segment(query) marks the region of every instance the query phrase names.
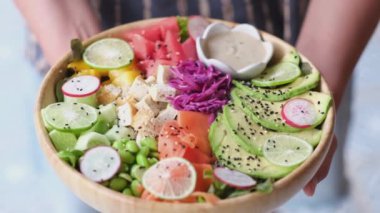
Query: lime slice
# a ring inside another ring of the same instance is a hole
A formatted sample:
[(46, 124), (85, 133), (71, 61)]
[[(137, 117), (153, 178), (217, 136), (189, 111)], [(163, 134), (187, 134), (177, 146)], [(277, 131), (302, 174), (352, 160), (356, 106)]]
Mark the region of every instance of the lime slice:
[(276, 165), (289, 167), (299, 164), (305, 160), (312, 154), (313, 148), (310, 144), (303, 140), (299, 138), (287, 135), (277, 135), (267, 139), (267, 140), (263, 147), (263, 153), (265, 158), (272, 163)]
[(170, 157), (160, 161), (154, 165), (149, 168), (144, 174), (142, 179), (142, 183), (145, 189), (155, 196), (163, 199), (170, 200), (175, 200), (182, 199), (190, 195), (194, 191), (196, 182), (196, 172), (194, 168), (191, 163), (186, 160), (182, 158), (174, 157)]
[(78, 132), (90, 128), (97, 120), (98, 116), (98, 112), (95, 108), (85, 104), (77, 103), (59, 102), (51, 104), (45, 108), (42, 112), (47, 123), (51, 125), (55, 129), (67, 132)]
[(252, 84), (259, 87), (271, 87), (285, 84), (290, 83), (297, 79), (301, 74), (301, 72), (300, 68), (296, 65), (292, 63), (287, 62), (283, 62), (273, 66), (266, 69), (258, 76), (253, 79), (252, 80)]
[(130, 45), (126, 42), (120, 39), (114, 38), (106, 38), (97, 41), (93, 43), (85, 49), (83, 56), (84, 62), (90, 66), (94, 68), (101, 69), (115, 69), (120, 68), (126, 66), (131, 63), (134, 57), (134, 52)]

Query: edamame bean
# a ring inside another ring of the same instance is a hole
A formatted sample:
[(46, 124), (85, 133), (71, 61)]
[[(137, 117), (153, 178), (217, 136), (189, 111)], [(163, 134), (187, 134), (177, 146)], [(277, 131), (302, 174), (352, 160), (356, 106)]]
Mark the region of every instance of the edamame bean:
[(125, 188), (122, 192), (124, 195), (133, 196), (132, 192), (130, 188)]
[(143, 191), (143, 187), (141, 183), (137, 180), (133, 180), (130, 187), (131, 187), (132, 193), (134, 196), (139, 197), (140, 197)]
[(132, 182), (133, 179), (132, 179), (131, 175), (128, 174), (123, 172), (124, 173), (120, 173), (119, 176), (119, 177), (123, 178), (129, 182)]
[(151, 166), (157, 163), (158, 161), (158, 159), (154, 158), (148, 158), (149, 167), (150, 166)]
[(158, 160), (159, 156), (159, 153), (157, 152), (150, 152), (149, 155), (149, 157), (157, 158)]
[(149, 163), (146, 156), (140, 153), (138, 153), (136, 157), (136, 160), (137, 164), (142, 166), (146, 168), (149, 166)]
[(123, 162), (127, 163), (128, 164), (133, 164), (135, 161), (135, 156), (131, 153), (128, 151), (124, 150), (120, 150), (118, 151)]
[(117, 178), (112, 178), (109, 185), (110, 188), (116, 191), (121, 191), (128, 186), (127, 180), (123, 179), (125, 178), (115, 177)]
[(131, 176), (139, 181), (143, 180), (142, 179), (142, 177), (144, 173), (147, 170), (140, 165), (134, 165), (131, 169)]
[(131, 152), (134, 153), (135, 153), (139, 152), (139, 148), (136, 143), (135, 141), (131, 140), (127, 142), (126, 145), (126, 149)]
[(148, 156), (149, 152), (149, 148), (147, 147), (142, 146), (140, 149), (139, 154), (143, 155), (144, 156)]
[(113, 142), (112, 146), (118, 150), (122, 150), (125, 149), (125, 142), (122, 140), (118, 140), (114, 142)]
[(147, 147), (153, 151), (157, 151), (158, 147), (157, 149), (157, 143), (155, 139), (150, 137), (148, 137), (144, 138), (141, 142), (141, 146), (146, 147)]

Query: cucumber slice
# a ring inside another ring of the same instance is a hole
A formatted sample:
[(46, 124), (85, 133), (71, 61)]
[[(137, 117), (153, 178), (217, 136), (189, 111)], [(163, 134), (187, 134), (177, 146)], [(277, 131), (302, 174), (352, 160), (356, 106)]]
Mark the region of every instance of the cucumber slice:
[(132, 62), (134, 57), (134, 52), (130, 45), (126, 42), (120, 39), (114, 38), (105, 38), (95, 42), (85, 49), (83, 56), (84, 62), (90, 66), (94, 68), (101, 69), (115, 69), (120, 68), (126, 66)]
[(101, 145), (105, 145), (109, 146), (110, 145), (110, 141), (107, 138), (107, 137), (101, 134), (94, 132), (89, 132), (79, 137), (75, 147), (76, 150), (85, 150)]
[(77, 140), (76, 136), (72, 133), (67, 132), (63, 132), (56, 130), (52, 130), (49, 134), (49, 136), (53, 144), (57, 151), (73, 150), (77, 141)]
[(77, 103), (72, 103), (60, 102), (51, 104), (42, 110), (43, 117), (45, 118), (46, 123), (50, 125), (52, 128), (63, 131), (77, 133), (85, 130), (90, 128), (97, 120), (98, 116), (98, 112), (95, 108), (85, 104)]
[(116, 123), (117, 119), (117, 114), (116, 107), (114, 103), (110, 103), (110, 104), (104, 106), (102, 105), (99, 106), (99, 119), (102, 119), (108, 122), (109, 125), (111, 126)]
[(89, 132), (96, 132), (102, 134), (104, 134), (110, 129), (111, 125), (109, 125), (109, 123), (105, 120), (99, 116), (97, 121), (91, 128), (86, 131), (82, 133), (82, 135)]
[(52, 131), (54, 129), (53, 126), (48, 123), (46, 119), (46, 109), (42, 109), (41, 112), (42, 120), (44, 125), (48, 132)]
[(292, 63), (286, 62), (283, 63), (280, 63), (274, 66), (265, 69), (263, 73), (253, 79), (252, 80), (252, 84), (259, 87), (271, 87), (285, 84), (290, 83), (294, 81), (301, 75), (301, 72), (300, 67)]
[(265, 158), (272, 163), (279, 166), (291, 167), (299, 164), (306, 160), (311, 154), (313, 150), (313, 148), (310, 144), (303, 140), (299, 138), (287, 135), (275, 135), (267, 140), (263, 147), (263, 153)]
[(136, 137), (136, 133), (132, 127), (128, 126), (126, 127), (115, 124), (105, 135), (111, 142), (122, 139), (130, 140), (134, 140)]

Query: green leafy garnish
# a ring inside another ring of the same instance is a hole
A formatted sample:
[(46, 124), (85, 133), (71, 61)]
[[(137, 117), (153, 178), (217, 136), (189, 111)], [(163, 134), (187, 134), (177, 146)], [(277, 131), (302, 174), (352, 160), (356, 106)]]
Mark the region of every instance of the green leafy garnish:
[(76, 166), (80, 157), (83, 155), (83, 152), (79, 150), (73, 150), (67, 151), (69, 150), (59, 151), (58, 156), (59, 158), (67, 163), (74, 168), (76, 168)]
[(201, 196), (197, 196), (196, 199), (197, 203), (205, 203), (206, 202), (205, 198)]
[(187, 27), (188, 23), (188, 18), (186, 17), (177, 16), (177, 22), (180, 30), (180, 34), (181, 42), (184, 42), (189, 36)]
[(265, 193), (271, 193), (273, 190), (273, 180), (269, 178), (270, 179), (266, 179), (264, 182), (257, 184), (256, 189), (257, 191)]
[(213, 178), (213, 170), (209, 169), (211, 170), (204, 170), (203, 174), (203, 178), (205, 179), (209, 179)]
[(242, 196), (250, 193), (252, 191), (248, 190), (237, 190), (228, 195), (228, 198), (230, 198)]

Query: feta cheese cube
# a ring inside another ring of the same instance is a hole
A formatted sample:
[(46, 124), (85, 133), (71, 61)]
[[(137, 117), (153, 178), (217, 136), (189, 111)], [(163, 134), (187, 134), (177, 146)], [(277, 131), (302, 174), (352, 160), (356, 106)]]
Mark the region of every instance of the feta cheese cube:
[(106, 105), (115, 101), (121, 94), (121, 89), (112, 84), (109, 84), (104, 86), (100, 89), (98, 94), (97, 97), (99, 104)]
[(178, 113), (178, 111), (171, 106), (169, 105), (168, 104), (167, 108), (160, 112), (156, 118), (155, 117), (153, 121), (154, 125), (154, 131), (156, 132), (160, 132), (163, 125), (166, 121), (173, 120), (177, 117)]
[(135, 116), (136, 110), (132, 104), (128, 102), (125, 102), (123, 105), (117, 108), (117, 115), (119, 119), (119, 125), (122, 126), (128, 126), (132, 125), (133, 119), (134, 114)]
[(168, 99), (168, 97), (172, 97), (175, 95), (176, 91), (176, 90), (168, 85), (162, 84), (155, 84), (149, 88), (149, 93), (152, 99), (157, 102), (169, 102)]
[(156, 83), (156, 77), (154, 76), (149, 76), (145, 81), (148, 85), (152, 85), (152, 84)]
[(170, 66), (164, 65), (158, 65), (157, 68), (156, 77), (157, 79), (157, 84), (167, 84), (170, 78), (171, 73), (170, 70)]
[(143, 80), (141, 76), (138, 76), (133, 82), (128, 92), (129, 96), (133, 97), (134, 98), (139, 101), (143, 99), (149, 92), (149, 85)]
[(132, 127), (137, 131), (139, 131), (146, 126), (150, 125), (152, 122), (155, 116), (154, 112), (149, 109), (140, 109), (142, 110), (138, 110), (136, 114), (135, 114), (133, 118)]
[(141, 110), (148, 110), (152, 111), (156, 116), (158, 114), (160, 110), (160, 104), (154, 101), (153, 100), (150, 95), (146, 95), (144, 98), (137, 103), (136, 103), (135, 107), (140, 111)]

